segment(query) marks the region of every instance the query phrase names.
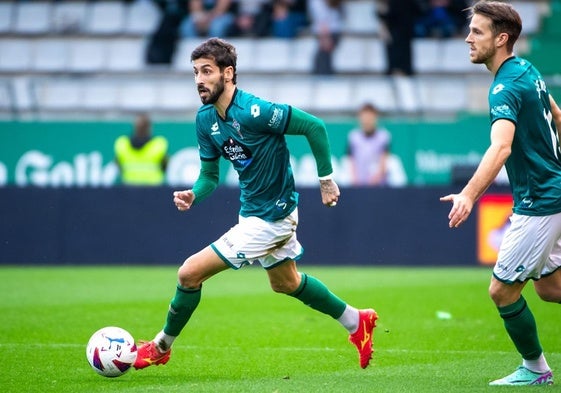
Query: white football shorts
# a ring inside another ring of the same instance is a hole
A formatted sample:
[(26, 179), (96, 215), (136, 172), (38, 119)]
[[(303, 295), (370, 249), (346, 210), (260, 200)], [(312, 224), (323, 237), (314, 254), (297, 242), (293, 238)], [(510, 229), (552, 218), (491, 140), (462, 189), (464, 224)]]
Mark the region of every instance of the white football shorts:
[(529, 279), (537, 280), (552, 273), (561, 267), (561, 212), (553, 215), (543, 216), (529, 216), (514, 214), (510, 217), (511, 224), (504, 237), (499, 250), (498, 259), (493, 271), (494, 277), (504, 283), (523, 282)]
[(287, 260), (297, 260), (303, 255), (303, 248), (296, 238), (296, 230), (298, 223), (298, 213), (296, 208), (290, 215), (283, 219), (275, 222), (268, 222), (256, 217), (245, 217), (239, 216), (239, 222), (210, 246), (225, 263), (234, 269), (238, 269), (246, 265), (258, 262), (266, 269), (270, 269)]

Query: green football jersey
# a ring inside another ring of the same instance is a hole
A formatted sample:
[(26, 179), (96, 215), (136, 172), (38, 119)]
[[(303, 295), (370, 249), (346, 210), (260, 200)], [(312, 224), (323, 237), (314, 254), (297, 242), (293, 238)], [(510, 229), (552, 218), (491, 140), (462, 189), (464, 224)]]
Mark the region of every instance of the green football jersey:
[(561, 154), (557, 132), (552, 116), (548, 89), (542, 77), (536, 68), (526, 60), (518, 57), (513, 57), (506, 60), (499, 69), (490, 88), (489, 99), (491, 123), (499, 119), (507, 119), (515, 123), (515, 131), (511, 154), (505, 165), (513, 195), (514, 203), (513, 211), (517, 214), (535, 216), (549, 215), (561, 212)]
[(230, 161), (238, 174), (241, 191), (240, 199), (241, 203), (240, 215), (246, 217), (255, 216), (268, 221), (276, 221), (287, 216), (296, 208), (298, 200), (290, 160), (290, 156), (284, 136), (291, 114), (291, 106), (269, 102), (236, 88), (232, 101), (226, 111), (226, 119), (221, 119), (213, 105), (204, 105), (199, 110), (196, 119), (196, 127), (200, 158), (202, 160), (215, 160), (221, 156)]

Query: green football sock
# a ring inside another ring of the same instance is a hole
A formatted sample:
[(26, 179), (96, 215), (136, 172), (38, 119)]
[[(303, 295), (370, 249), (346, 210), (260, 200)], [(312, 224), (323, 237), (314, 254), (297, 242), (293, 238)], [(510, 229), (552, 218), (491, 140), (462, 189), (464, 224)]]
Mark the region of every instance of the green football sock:
[(347, 304), (331, 292), (329, 290), (321, 281), (311, 276), (302, 273), (301, 276), (302, 280), (300, 285), (297, 290), (289, 295), (298, 299), (305, 304), (318, 311), (331, 316), (335, 319), (339, 318), (344, 312), (346, 305)]
[(167, 334), (174, 337), (178, 336), (183, 328), (187, 323), (200, 301), (201, 295), (201, 288), (197, 289), (190, 289), (184, 288), (179, 285), (177, 285), (176, 293), (170, 304), (166, 322), (163, 331)]
[(531, 360), (539, 358), (542, 353), (542, 348), (539, 339), (535, 319), (524, 298), (522, 296), (514, 303), (504, 307), (498, 307), (500, 316), (503, 318), (505, 327), (510, 337), (518, 351), (524, 359)]

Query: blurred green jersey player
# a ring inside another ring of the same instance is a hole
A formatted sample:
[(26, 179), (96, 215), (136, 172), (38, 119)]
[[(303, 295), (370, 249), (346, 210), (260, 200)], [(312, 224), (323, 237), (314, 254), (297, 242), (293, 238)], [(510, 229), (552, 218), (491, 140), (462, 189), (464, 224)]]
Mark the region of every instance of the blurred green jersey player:
[(490, 296), (497, 307), (507, 332), (522, 358), (522, 364), (512, 373), (503, 378), (492, 381), (490, 385), (536, 385), (553, 383), (553, 375), (542, 350), (534, 317), (521, 292), (529, 280), (533, 280), (535, 289), (540, 298), (549, 302), (561, 303), (561, 193), (561, 157), (558, 132), (561, 128), (561, 111), (549, 93), (546, 84), (537, 69), (525, 59), (514, 56), (513, 49), (522, 29), (522, 20), (512, 5), (496, 1), (479, 1), (471, 9), (470, 32), (466, 39), (471, 62), (485, 65), (495, 77), (489, 92), (491, 127), (491, 143), (472, 178), (459, 194), (452, 194), (440, 199), (454, 203), (448, 217), (450, 228), (458, 227), (468, 218), (475, 202), (491, 184), (504, 164), (505, 164), (513, 195), (514, 204), (511, 224), (502, 241), (489, 290)]

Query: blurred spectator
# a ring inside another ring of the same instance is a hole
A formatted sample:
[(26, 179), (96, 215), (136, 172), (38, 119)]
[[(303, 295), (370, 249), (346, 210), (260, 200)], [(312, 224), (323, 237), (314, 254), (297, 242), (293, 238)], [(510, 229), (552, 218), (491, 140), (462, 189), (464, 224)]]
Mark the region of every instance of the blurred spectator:
[(238, 0), (238, 13), (233, 31), (234, 35), (251, 35), (259, 37), (268, 37), (285, 38), (289, 39), (294, 38), (308, 25), (307, 14), (307, 7), (306, 0)]
[(427, 0), (425, 11), (416, 24), (415, 29), (415, 33), (417, 37), (430, 37), (449, 38), (462, 33), (467, 23), (467, 19), (463, 12), (468, 6), (467, 0)]
[(377, 13), (383, 27), (383, 37), (385, 41), (388, 66), (386, 73), (389, 75), (413, 75), (412, 60), (412, 42), (414, 35), (415, 23), (422, 11), (422, 5), (421, 0), (378, 0)]
[(273, 0), (271, 13), (272, 19), (272, 36), (279, 38), (295, 38), (299, 33), (307, 24), (307, 0)]
[(171, 64), (178, 40), (178, 30), (181, 22), (187, 14), (187, 0), (157, 0), (155, 2), (161, 10), (161, 19), (155, 32), (150, 36), (146, 51), (146, 62), (149, 64)]
[(227, 0), (188, 0), (188, 15), (183, 21), (180, 26), (180, 35), (183, 37), (223, 37), (228, 36), (234, 24), (237, 4), (237, 1)]
[(343, 24), (342, 15), (342, 0), (308, 0), (309, 10), (309, 14), (311, 18), (312, 32), (316, 35), (318, 42), (318, 47), (314, 59), (313, 73), (320, 75), (328, 75), (334, 73), (332, 61), (333, 53), (340, 39)]
[(388, 180), (388, 159), (390, 150), (391, 136), (387, 130), (378, 125), (379, 112), (376, 107), (368, 103), (362, 106), (358, 112), (358, 118), (359, 126), (350, 132), (348, 138), (348, 149), (347, 153), (351, 162), (351, 184), (361, 186), (377, 186), (386, 185)]
[(167, 158), (168, 142), (163, 136), (152, 137), (152, 132), (151, 121), (148, 115), (144, 114), (140, 114), (135, 118), (134, 130), (131, 136), (122, 135), (115, 141), (114, 150), (117, 164), (119, 168), (121, 176), (121, 183), (126, 185), (143, 186), (153, 186), (163, 184), (165, 177), (165, 170), (167, 166), (168, 156)]
[(268, 0), (238, 0), (237, 13), (235, 17), (235, 21), (232, 27), (230, 34), (234, 36), (265, 37), (271, 35), (272, 11), (272, 3)]

